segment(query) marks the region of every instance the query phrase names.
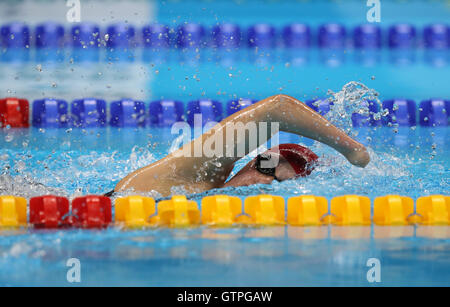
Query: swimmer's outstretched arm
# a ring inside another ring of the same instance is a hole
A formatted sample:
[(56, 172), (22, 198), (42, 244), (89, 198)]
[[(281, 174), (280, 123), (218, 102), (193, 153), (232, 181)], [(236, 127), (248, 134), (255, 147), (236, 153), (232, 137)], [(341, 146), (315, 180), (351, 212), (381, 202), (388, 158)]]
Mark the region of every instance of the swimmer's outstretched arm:
[[(277, 131), (271, 129), (271, 123), (279, 123), (279, 130), (296, 134), (321, 142), (333, 148), (345, 156), (350, 163), (363, 168), (370, 162), (370, 158), (364, 146), (351, 138), (320, 115), (298, 100), (286, 95), (277, 95), (265, 99), (234, 114), (223, 120), (206, 133), (157, 162), (136, 171), (119, 182), (115, 189), (116, 192), (131, 189), (138, 192), (156, 191), (165, 196), (171, 194), (171, 187), (183, 186), (188, 192), (199, 192), (220, 187), (224, 184), (232, 170), (236, 161), (267, 142)], [(247, 125), (253, 125), (258, 131), (258, 140), (252, 142), (243, 134), (238, 134), (231, 144), (227, 139), (233, 139), (236, 124)], [(222, 155), (205, 154), (205, 148), (211, 148)], [(260, 131), (265, 125), (259, 123), (267, 123), (267, 131)]]

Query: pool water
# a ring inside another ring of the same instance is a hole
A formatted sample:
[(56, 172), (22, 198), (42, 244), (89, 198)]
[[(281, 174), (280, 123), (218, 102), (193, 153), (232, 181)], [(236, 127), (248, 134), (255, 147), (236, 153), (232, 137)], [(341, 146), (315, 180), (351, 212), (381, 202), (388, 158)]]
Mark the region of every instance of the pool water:
[(441, 229), (388, 228), (374, 229), (372, 235), (371, 228), (323, 228), (213, 229), (172, 230), (160, 229), (148, 231), (123, 231), (115, 229), (104, 231), (81, 231), (47, 232), (31, 231), (25, 234), (4, 234), (0, 247), (2, 255), (0, 262), (2, 273), (0, 281), (2, 285), (70, 285), (67, 281), (67, 259), (75, 257), (81, 260), (81, 285), (189, 286), (370, 286), (366, 277), (368, 271), (367, 262), (370, 258), (381, 258), (381, 286), (417, 285), (440, 286), (448, 285), (449, 268), (448, 251), (448, 232)]
[[(156, 229), (133, 231), (116, 228), (96, 231), (82, 230), (45, 231), (32, 230), (3, 231), (0, 243), (0, 285), (66, 285), (67, 259), (76, 258), (82, 262), (82, 285), (232, 286), (367, 285), (368, 258), (380, 258), (382, 265), (382, 285), (448, 285), (450, 266), (448, 255), (450, 228), (445, 226), (371, 227), (333, 227), (311, 228), (285, 227), (216, 229), (202, 227), (191, 229)], [(12, 194), (30, 197), (50, 192), (70, 196), (100, 193), (110, 190), (121, 177), (134, 169), (155, 161), (168, 153), (172, 134), (167, 130), (104, 129), (99, 131), (63, 130), (41, 130), (11, 131), (12, 139), (5, 143), (6, 132), (2, 131), (2, 146), (0, 188), (1, 194)], [(242, 197), (266, 193), (288, 197), (305, 194), (314, 194), (330, 198), (346, 194), (366, 195), (372, 198), (389, 194), (398, 194), (413, 197), (444, 193), (449, 190), (450, 159), (447, 129), (404, 128), (394, 132), (393, 128), (381, 127), (376, 129), (358, 129), (359, 139), (368, 145), (373, 160), (366, 169), (355, 168), (330, 149), (307, 140), (296, 139), (302, 144), (307, 145), (320, 156), (321, 164), (310, 177), (286, 182), (240, 188), (220, 189), (188, 197), (200, 203), (202, 196), (214, 194), (227, 194)], [(294, 141), (296, 136), (282, 135), (279, 142)]]
[[(72, 285), (67, 281), (67, 259), (76, 258), (81, 262), (81, 285), (192, 286), (396, 286), (407, 285), (450, 286), (450, 226), (362, 227), (288, 227), (208, 228), (126, 230), (116, 227), (100, 230), (68, 230), (0, 229), (0, 286)], [(69, 49), (60, 62), (31, 60), (17, 62), (4, 60), (0, 63), (0, 92), (2, 96), (18, 96), (32, 100), (47, 97), (61, 98), (70, 101), (85, 97), (98, 97), (109, 101), (129, 97), (147, 102), (160, 99), (176, 99), (185, 102), (201, 98), (215, 99), (223, 102), (242, 97), (261, 99), (281, 92), (304, 100), (335, 96), (351, 81), (361, 82), (378, 93), (379, 100), (409, 98), (417, 102), (436, 97), (449, 99), (448, 77), (450, 70), (448, 49), (436, 54), (420, 48), (411, 52), (396, 52), (383, 48), (374, 54), (358, 53), (354, 49), (331, 53), (311, 46), (307, 52), (290, 52), (284, 49), (254, 51), (244, 48), (224, 54), (207, 48), (190, 52), (172, 50), (157, 54), (136, 49), (131, 60), (77, 62)], [(156, 161), (168, 154), (178, 135), (171, 133), (171, 128), (146, 127), (142, 128), (62, 128), (0, 129), (0, 195), (16, 195), (28, 198), (52, 193), (71, 198), (89, 194), (102, 194), (112, 189), (119, 180), (132, 171)], [(349, 124), (350, 112), (344, 117), (333, 111), (328, 116), (332, 122), (344, 129), (368, 147), (372, 162), (364, 169), (352, 166), (335, 151), (316, 142), (285, 133), (279, 135), (279, 143), (299, 143), (312, 149), (320, 158), (320, 163), (309, 177), (268, 185), (221, 189), (186, 196), (199, 204), (205, 195), (226, 194), (244, 198), (263, 193), (288, 197), (309, 194), (330, 198), (353, 193), (374, 198), (392, 193), (415, 198), (436, 194), (448, 195), (450, 188), (450, 127), (370, 127), (352, 128)], [(269, 22), (279, 27), (299, 19), (315, 27), (325, 22), (339, 22), (349, 27), (365, 22), (366, 7), (360, 1), (332, 2), (267, 1), (261, 8), (259, 0), (227, 5), (223, 0), (209, 3), (191, 1), (173, 2), (156, 2), (158, 20), (171, 26), (187, 21), (195, 21), (209, 25), (223, 21), (238, 22), (243, 28), (258, 22)], [(386, 2), (381, 26), (386, 27), (397, 22), (410, 22), (419, 28), (429, 23), (449, 20), (449, 7), (445, 1)], [(367, 261), (373, 257), (381, 261), (381, 283), (369, 284)], [(237, 163), (233, 174), (251, 159), (247, 157)], [(186, 194), (181, 187), (176, 187), (173, 194)], [(362, 106), (358, 100), (349, 106), (357, 109)], [(160, 195), (149, 193), (158, 200)]]
[[(0, 131), (2, 150), (0, 165), (2, 171), (0, 190), (2, 194), (15, 193), (28, 197), (32, 197), (49, 190), (67, 196), (74, 196), (84, 194), (101, 194), (112, 189), (118, 181), (132, 171), (157, 161), (168, 154), (178, 134), (172, 134), (170, 128), (134, 129), (129, 128), (73, 129), (49, 129), (45, 130), (33, 128), (24, 130), (12, 129), (8, 132)], [(279, 194), (288, 197), (296, 195), (313, 193), (331, 198), (337, 195), (350, 194), (366, 195), (372, 198), (388, 194), (399, 194), (415, 198), (426, 195), (441, 194), (449, 189), (449, 174), (450, 164), (448, 135), (449, 131), (447, 127), (429, 129), (420, 127), (415, 128), (401, 127), (396, 129), (387, 127), (353, 129), (357, 139), (368, 147), (372, 161), (367, 167), (363, 169), (352, 166), (339, 154), (326, 146), (308, 139), (282, 132), (278, 138), (280, 143), (295, 142), (311, 148), (320, 158), (320, 163), (311, 175), (297, 180), (253, 187), (221, 189), (215, 192), (245, 196), (263, 192)], [(250, 160), (254, 153), (238, 162), (233, 173), (237, 171)]]

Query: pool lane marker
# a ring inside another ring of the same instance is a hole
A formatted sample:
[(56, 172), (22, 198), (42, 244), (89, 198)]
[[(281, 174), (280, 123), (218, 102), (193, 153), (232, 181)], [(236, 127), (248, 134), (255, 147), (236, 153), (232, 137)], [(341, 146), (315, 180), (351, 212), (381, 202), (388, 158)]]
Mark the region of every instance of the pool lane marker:
[(53, 196), (48, 194), (47, 196), (35, 197), (30, 199), (30, 213), (29, 224), (34, 226), (36, 228), (57, 228), (66, 227), (70, 226), (70, 221), (68, 217), (70, 210), (70, 203), (68, 199), (64, 197)]
[(173, 196), (171, 200), (162, 201), (158, 203), (158, 212), (155, 221), (158, 226), (179, 227), (193, 226), (200, 225), (201, 220), (201, 216), (200, 211), (196, 202), (187, 200), (186, 196)]
[(326, 198), (309, 195), (304, 196), (292, 197), (288, 199), (287, 218), (287, 224), (294, 226), (318, 226), (326, 224), (325, 219), (328, 212), (328, 201)]
[[(115, 201), (115, 224), (128, 228), (161, 227), (188, 227), (206, 225), (215, 227), (248, 226), (273, 226), (277, 225), (304, 226), (334, 225), (341, 226), (367, 226), (373, 223), (380, 226), (423, 225), (450, 225), (450, 196), (434, 195), (418, 198), (416, 202), (416, 211), (414, 211), (414, 202), (412, 198), (396, 195), (391, 195), (375, 198), (373, 209), (373, 216), (371, 216), (371, 201), (367, 196), (347, 195), (336, 197), (331, 200), (330, 212), (328, 209), (328, 200), (322, 197), (307, 195), (289, 198), (286, 210), (284, 197), (268, 195), (249, 196), (245, 200), (243, 209), (241, 199), (233, 196), (219, 195), (203, 197), (201, 211), (195, 201), (188, 200), (185, 195), (173, 196), (170, 200), (160, 201), (157, 205), (154, 199), (148, 197), (134, 196), (119, 198)], [(28, 225), (37, 228), (62, 228), (66, 227), (85, 228), (105, 228), (113, 225), (111, 198), (93, 195), (75, 198), (72, 202), (70, 212), (69, 199), (52, 195), (30, 198), (30, 217), (27, 225), (27, 200), (21, 197), (9, 196), (0, 196), (0, 227), (23, 227)]]
[(373, 220), (376, 225), (406, 225), (410, 224), (410, 218), (414, 213), (414, 202), (412, 198), (394, 195), (387, 195), (389, 196), (380, 197), (376, 198), (374, 202), (374, 207)]
[(72, 225), (77, 228), (104, 228), (109, 226), (112, 222), (112, 207), (111, 200), (109, 197), (93, 195), (81, 197), (75, 198), (72, 202)]
[(421, 217), (421, 224), (428, 225), (450, 225), (450, 197), (446, 196), (438, 195), (432, 195), (434, 196), (422, 197), (418, 198), (416, 205), (417, 214)]
[(12, 196), (0, 196), (0, 226), (5, 227), (19, 227), (27, 225), (27, 202), (25, 198)]
[[(296, 50), (303, 50), (316, 45), (312, 42), (317, 40), (319, 46), (335, 49), (346, 47), (346, 41), (350, 37), (356, 49), (378, 50), (386, 45), (392, 49), (415, 49), (420, 46), (416, 43), (419, 39), (423, 40), (425, 48), (433, 50), (447, 50), (450, 45), (447, 38), (450, 32), (450, 27), (444, 23), (433, 23), (422, 28), (409, 24), (402, 23), (392, 24), (385, 28), (372, 24), (365, 24), (352, 28), (339, 23), (332, 22), (321, 24), (314, 28), (305, 23), (291, 23), (278, 27), (263, 20), (247, 27), (232, 23), (219, 23), (210, 29), (207, 25), (193, 22), (171, 26), (163, 24), (148, 24), (141, 27), (128, 23), (120, 22), (112, 23), (101, 29), (99, 24), (87, 22), (78, 23), (68, 29), (61, 23), (47, 21), (39, 24), (34, 28), (23, 22), (6, 23), (1, 25), (0, 38), (6, 50), (16, 50), (34, 48), (45, 48), (49, 50), (60, 50), (69, 46), (79, 52), (88, 50), (97, 51), (104, 46), (109, 51), (115, 50), (123, 51), (140, 47), (153, 51), (166, 51), (170, 48), (186, 49), (205, 48), (210, 47), (231, 50), (250, 47), (270, 48), (279, 47)], [(385, 29), (388, 33), (388, 38), (385, 45), (382, 35)], [(35, 40), (30, 40), (30, 32), (37, 33)], [(107, 34), (108, 39), (103, 39), (99, 33)], [(72, 43), (64, 45), (65, 38)]]
[[(74, 100), (70, 105), (70, 114), (67, 101), (55, 99), (42, 99), (33, 101), (32, 116), (32, 126), (39, 128), (64, 128), (71, 127), (80, 128), (103, 127), (109, 126), (116, 127), (169, 127), (176, 122), (183, 121), (185, 114), (187, 123), (194, 126), (194, 114), (202, 114), (203, 125), (210, 121), (219, 121), (225, 116), (230, 115), (236, 111), (251, 105), (257, 101), (246, 99), (228, 102), (227, 110), (223, 110), (224, 105), (219, 101), (204, 99), (189, 102), (185, 111), (183, 102), (170, 100), (151, 101), (148, 111), (145, 102), (126, 99), (107, 104), (103, 99), (88, 99)], [(383, 101), (383, 110), (387, 110), (387, 115), (380, 120), (376, 120), (372, 114), (368, 117), (357, 113), (352, 114), (353, 127), (368, 126), (390, 126), (395, 125), (411, 127), (419, 124), (424, 127), (448, 126), (450, 115), (450, 100), (438, 99), (432, 99), (421, 101), (419, 109), (419, 122), (416, 118), (417, 108), (415, 101), (406, 99), (392, 99)], [(26, 99), (12, 98), (0, 99), (0, 127), (29, 128), (29, 103)], [(304, 102), (317, 112), (323, 115), (330, 111), (330, 102), (326, 99), (308, 100)], [(372, 103), (367, 106), (372, 113), (378, 112), (378, 106)], [(107, 107), (111, 113), (111, 119), (107, 121)]]
[(213, 196), (208, 196), (203, 198), (201, 203), (202, 215), (202, 224), (213, 226), (231, 226), (238, 223), (238, 216), (242, 214), (242, 202), (239, 197), (235, 197), (224, 195), (215, 195)]
[(11, 128), (29, 128), (29, 103), (26, 99), (12, 98), (6, 98), (4, 99), (0, 99), (0, 128), (10, 127)]
[(246, 198), (244, 204), (244, 211), (250, 218), (246, 224), (253, 225), (264, 225), (268, 226), (273, 225), (285, 225), (285, 203), (284, 198), (280, 196), (264, 195), (260, 195), (256, 196), (251, 196)]
[(371, 225), (371, 202), (368, 197), (353, 195), (346, 195), (342, 196), (336, 197), (331, 200), (330, 219), (331, 224), (335, 225), (348, 226), (356, 226)]
[(118, 225), (122, 224), (124, 226), (128, 228), (137, 228), (148, 227), (153, 225), (150, 219), (156, 212), (156, 208), (155, 199), (148, 197), (130, 196), (128, 197), (120, 198), (116, 199), (115, 204), (115, 221)]

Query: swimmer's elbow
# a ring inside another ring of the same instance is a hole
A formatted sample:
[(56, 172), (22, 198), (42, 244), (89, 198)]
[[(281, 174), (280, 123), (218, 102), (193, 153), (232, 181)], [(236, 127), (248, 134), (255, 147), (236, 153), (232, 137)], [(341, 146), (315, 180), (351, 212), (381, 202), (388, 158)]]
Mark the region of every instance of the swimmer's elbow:
[(363, 168), (364, 168), (370, 163), (371, 159), (369, 154), (365, 148), (364, 149), (360, 151), (356, 151), (351, 155), (346, 158), (349, 160), (350, 164), (351, 163), (356, 166)]
[(365, 160), (361, 161), (360, 167), (365, 168), (370, 162), (370, 157), (367, 153), (367, 158)]
[(284, 94), (279, 94), (274, 96), (273, 97), (272, 95), (271, 100), (282, 103), (287, 103), (292, 101), (296, 99), (292, 97)]

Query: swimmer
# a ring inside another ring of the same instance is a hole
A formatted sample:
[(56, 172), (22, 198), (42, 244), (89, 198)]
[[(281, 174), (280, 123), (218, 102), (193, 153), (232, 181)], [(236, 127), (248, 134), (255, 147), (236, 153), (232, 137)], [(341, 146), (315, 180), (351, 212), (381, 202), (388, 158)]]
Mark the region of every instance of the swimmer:
[[(155, 191), (164, 196), (170, 196), (173, 187), (183, 187), (188, 193), (198, 193), (216, 188), (246, 186), (256, 184), (269, 184), (275, 180), (282, 181), (310, 175), (318, 158), (311, 150), (296, 144), (284, 144), (274, 147), (259, 155), (251, 161), (227, 182), (236, 162), (243, 156), (236, 153), (240, 145), (245, 150), (244, 156), (248, 154), (267, 142), (277, 131), (273, 131), (271, 123), (279, 123), (279, 130), (303, 136), (323, 143), (333, 148), (340, 153), (352, 164), (359, 167), (365, 167), (371, 160), (365, 147), (347, 135), (305, 104), (298, 100), (289, 96), (280, 94), (265, 99), (229, 116), (206, 133), (157, 162), (140, 169), (130, 174), (118, 183), (114, 190), (106, 195), (110, 197), (113, 193), (129, 190), (136, 192), (146, 192)], [(232, 136), (234, 140), (232, 145), (227, 144), (227, 127), (233, 127), (238, 123), (255, 123), (258, 130), (258, 141), (250, 142), (247, 136), (234, 137), (234, 130)], [(209, 157), (203, 154), (195, 156), (196, 145), (204, 148), (205, 142), (218, 135), (223, 136), (223, 142), (217, 142), (216, 146), (222, 146), (223, 153), (230, 152), (235, 154)], [(268, 125), (258, 125), (265, 122)], [(190, 154), (186, 158), (186, 151)]]

